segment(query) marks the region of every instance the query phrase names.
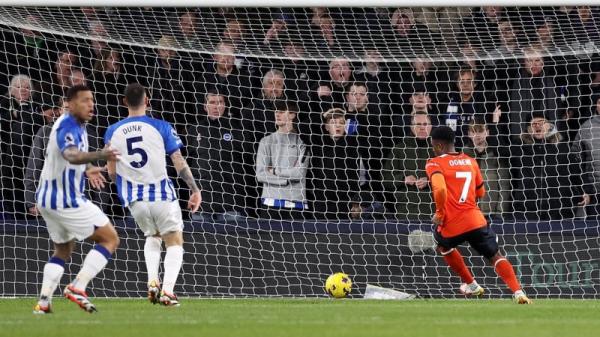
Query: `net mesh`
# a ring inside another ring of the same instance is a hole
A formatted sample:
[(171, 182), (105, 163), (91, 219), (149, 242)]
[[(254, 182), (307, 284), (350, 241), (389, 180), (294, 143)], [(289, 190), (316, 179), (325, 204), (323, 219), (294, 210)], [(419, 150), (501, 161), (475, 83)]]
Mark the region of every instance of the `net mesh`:
[[(52, 249), (42, 220), (35, 208), (35, 193), (53, 120), (62, 112), (65, 89), (84, 82), (95, 91), (96, 119), (87, 126), (91, 148), (101, 148), (105, 128), (128, 115), (120, 99), (127, 83), (138, 81), (149, 88), (152, 116), (170, 121), (184, 140), (186, 156), (203, 191), (202, 213), (185, 216), (185, 261), (176, 291), (185, 296), (322, 296), (324, 279), (332, 272), (344, 271), (354, 279), (356, 297), (371, 283), (432, 297), (454, 297), (459, 280), (433, 251), (431, 220), (433, 205), (424, 166), (433, 153), (427, 138), (432, 126), (448, 125), (457, 131), (457, 147), (479, 161), (489, 194), (479, 203), (528, 292), (534, 296), (597, 297), (600, 287), (597, 185), (600, 139), (600, 87), (598, 7), (585, 6), (546, 8), (520, 7), (438, 8), (124, 8), (0, 7), (0, 31), (4, 48), (0, 51), (1, 225), (0, 296), (36, 295), (41, 282), (41, 271)], [(113, 219), (123, 240), (114, 260), (93, 283), (92, 293), (99, 296), (141, 296), (146, 290), (142, 235), (111, 187), (89, 195)], [(475, 252), (464, 249), (476, 277), (495, 297), (505, 293), (494, 272)], [(296, 133), (278, 138), (275, 110), (282, 106), (299, 108), (293, 123)], [(90, 246), (83, 242), (71, 265), (77, 266)], [(178, 181), (177, 193), (184, 202), (190, 192)]]

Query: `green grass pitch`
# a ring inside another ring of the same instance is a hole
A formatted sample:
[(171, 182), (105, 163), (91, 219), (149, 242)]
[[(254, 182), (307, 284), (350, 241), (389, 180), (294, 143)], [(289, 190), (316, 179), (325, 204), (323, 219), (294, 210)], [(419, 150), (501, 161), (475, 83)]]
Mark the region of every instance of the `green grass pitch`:
[(154, 306), (145, 301), (132, 299), (95, 299), (99, 312), (95, 314), (86, 314), (74, 304), (60, 298), (54, 300), (55, 314), (36, 316), (31, 313), (35, 299), (22, 299), (0, 299), (0, 336), (12, 337), (31, 336), (47, 337), (56, 336), (64, 337), (77, 336), (92, 337), (151, 336), (251, 336), (270, 337), (313, 336), (317, 337), (334, 336), (445, 336), (476, 337), (551, 336), (598, 336), (600, 329), (600, 300), (536, 300), (532, 306), (519, 306), (508, 300), (430, 300), (396, 301), (305, 299), (182, 299), (182, 306), (178, 308)]

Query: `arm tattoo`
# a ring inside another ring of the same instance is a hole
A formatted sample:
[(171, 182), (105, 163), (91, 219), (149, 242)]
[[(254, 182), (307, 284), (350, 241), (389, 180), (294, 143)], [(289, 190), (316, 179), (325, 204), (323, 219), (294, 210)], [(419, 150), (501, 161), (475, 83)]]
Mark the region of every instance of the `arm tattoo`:
[(185, 159), (182, 155), (181, 152), (177, 151), (172, 156), (172, 160), (175, 167), (177, 168), (179, 177), (183, 180), (192, 191), (192, 192), (196, 192), (200, 191), (194, 179), (192, 172)]
[(192, 174), (191, 170), (187, 164), (177, 173), (180, 177), (194, 193), (199, 191), (199, 189), (196, 183)]

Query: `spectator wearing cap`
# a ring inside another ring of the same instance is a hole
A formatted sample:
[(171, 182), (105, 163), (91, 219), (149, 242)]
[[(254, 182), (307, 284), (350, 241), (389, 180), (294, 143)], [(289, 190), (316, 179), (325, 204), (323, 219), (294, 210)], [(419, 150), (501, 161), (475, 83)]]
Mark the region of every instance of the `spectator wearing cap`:
[(39, 109), (39, 105), (34, 100), (32, 82), (27, 75), (16, 75), (11, 78), (8, 92), (0, 102), (0, 171), (1, 182), (0, 187), (2, 200), (0, 204), (0, 208), (4, 208), (4, 213), (11, 213), (21, 219), (26, 213), (24, 202), (24, 188), (23, 181), (26, 162), (26, 156), (31, 150), (33, 137), (44, 124), (44, 118)]
[(206, 94), (203, 106), (203, 113), (196, 124), (188, 124), (187, 129), (187, 149), (191, 167), (194, 172), (194, 177), (198, 178), (202, 193), (201, 219), (208, 221), (228, 221), (233, 220), (243, 212), (245, 193), (243, 189), (241, 161), (236, 159), (242, 152), (241, 145), (244, 140), (238, 120), (229, 117), (227, 113), (227, 102), (223, 94), (213, 89)]
[(559, 220), (572, 218), (576, 216), (577, 206), (587, 206), (594, 188), (588, 176), (582, 175), (580, 154), (572, 151), (567, 143), (562, 141), (562, 137), (553, 123), (539, 111), (535, 111), (532, 115), (528, 124), (527, 131), (521, 138), (523, 144), (512, 149), (512, 167), (518, 171), (518, 175), (513, 182), (515, 216), (523, 216), (528, 220)]
[(478, 204), (484, 214), (489, 215), (493, 218), (499, 217), (504, 213), (510, 213), (510, 193), (511, 187), (509, 170), (502, 159), (497, 147), (492, 144), (496, 144), (495, 137), (491, 136), (488, 126), (480, 121), (476, 121), (468, 126), (468, 140), (462, 151), (476, 160), (482, 173), (484, 181), (486, 184), (486, 195), (480, 200)]
[(514, 140), (520, 138), (522, 134), (527, 134), (530, 126), (528, 122), (533, 114), (540, 115), (544, 115), (550, 123), (554, 123), (557, 118), (557, 110), (558, 88), (553, 77), (546, 76), (544, 70), (544, 61), (539, 50), (529, 47), (524, 50), (524, 57), (521, 76), (515, 79), (511, 85), (509, 110), (510, 133)]
[(359, 156), (356, 136), (346, 135), (346, 127), (345, 110), (334, 108), (324, 112), (324, 133), (314, 138), (311, 147), (312, 156), (311, 165), (311, 179), (313, 207), (316, 219), (345, 220), (357, 218), (361, 215), (362, 211), (361, 203), (367, 204), (368, 200), (361, 199), (359, 179)]
[(589, 179), (593, 188), (590, 192), (591, 198), (590, 207), (587, 208), (587, 215), (596, 219), (600, 216), (600, 95), (593, 96), (594, 106), (594, 115), (582, 125), (573, 143), (572, 150), (575, 153), (580, 154), (581, 158), (583, 171)]
[(425, 170), (426, 161), (434, 156), (429, 140), (432, 127), (431, 119), (428, 114), (422, 111), (417, 111), (411, 118), (410, 134), (405, 137), (398, 138), (391, 153), (386, 162), (383, 171), (384, 185), (391, 196), (390, 200), (394, 203), (387, 208), (393, 208), (396, 218), (402, 221), (418, 219), (427, 220), (433, 216), (431, 193), (427, 176)]
[(256, 164), (256, 178), (262, 185), (260, 218), (276, 220), (302, 220), (308, 218), (308, 206), (306, 194), (306, 178), (310, 160), (309, 149), (296, 131), (294, 124), (298, 111), (297, 106), (291, 102), (279, 101), (275, 107), (275, 120), (277, 131), (261, 139), (257, 153)]

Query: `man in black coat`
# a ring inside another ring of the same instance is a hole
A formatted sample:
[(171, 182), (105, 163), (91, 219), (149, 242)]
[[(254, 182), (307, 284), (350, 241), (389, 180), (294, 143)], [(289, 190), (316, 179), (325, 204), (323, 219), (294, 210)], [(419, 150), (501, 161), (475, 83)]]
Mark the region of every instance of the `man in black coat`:
[(581, 160), (578, 154), (571, 151), (568, 143), (562, 141), (562, 137), (555, 127), (542, 113), (536, 112), (531, 119), (528, 128), (528, 133), (522, 136), (522, 145), (512, 147), (512, 165), (518, 172), (518, 177), (513, 184), (513, 188), (515, 203), (514, 207), (516, 216), (523, 216), (529, 220), (561, 220), (575, 217), (577, 206), (583, 207), (589, 204), (593, 188), (590, 180), (586, 175), (582, 175), (580, 164)]
[(195, 177), (199, 177), (199, 182), (202, 192), (202, 219), (209, 221), (231, 220), (242, 214), (244, 205), (244, 191), (240, 184), (242, 172), (241, 163), (238, 159), (241, 153), (241, 144), (243, 137), (240, 132), (241, 128), (234, 119), (226, 115), (226, 102), (224, 94), (214, 91), (205, 94), (204, 113), (204, 118), (200, 118), (198, 125), (188, 125), (187, 149), (191, 167)]
[(345, 112), (341, 109), (331, 109), (324, 114), (324, 123), (325, 133), (315, 137), (311, 147), (312, 159), (311, 167), (313, 195), (313, 206), (316, 219), (345, 220), (358, 217), (362, 211), (359, 180), (359, 162), (358, 144), (356, 136), (345, 135)]

